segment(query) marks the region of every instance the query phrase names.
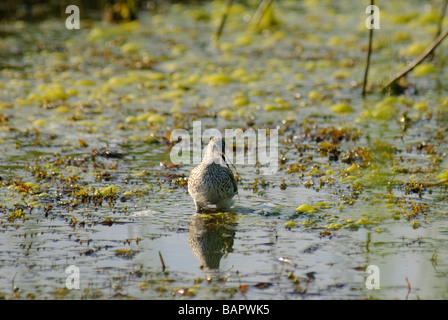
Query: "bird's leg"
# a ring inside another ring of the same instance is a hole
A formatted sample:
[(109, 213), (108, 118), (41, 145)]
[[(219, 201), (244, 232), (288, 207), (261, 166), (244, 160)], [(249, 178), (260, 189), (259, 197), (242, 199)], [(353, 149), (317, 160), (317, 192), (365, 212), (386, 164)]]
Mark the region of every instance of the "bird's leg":
[(199, 213), (202, 211), (202, 208), (196, 200), (195, 203), (196, 212)]

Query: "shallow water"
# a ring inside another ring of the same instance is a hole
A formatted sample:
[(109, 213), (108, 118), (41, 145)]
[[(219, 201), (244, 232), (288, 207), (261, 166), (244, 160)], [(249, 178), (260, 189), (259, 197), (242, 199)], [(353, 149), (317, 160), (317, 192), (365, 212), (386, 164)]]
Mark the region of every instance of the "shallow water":
[[(201, 6), (174, 5), (170, 10), (157, 13), (142, 12), (141, 22), (121, 25), (86, 24), (79, 30), (64, 30), (62, 20), (50, 20), (38, 24), (2, 23), (1, 56), (0, 157), (0, 297), (20, 299), (351, 299), (446, 299), (448, 295), (448, 207), (445, 184), (436, 185), (447, 166), (445, 130), (448, 113), (446, 82), (446, 50), (441, 46), (433, 63), (438, 70), (409, 77), (411, 88), (405, 95), (391, 98), (376, 93), (377, 86), (414, 56), (402, 53), (414, 43), (426, 43), (436, 24), (431, 8), (420, 4), (401, 6), (399, 1), (383, 6), (381, 28), (376, 34), (370, 77), (374, 91), (364, 100), (359, 93), (364, 68), (366, 35), (364, 6), (343, 0), (335, 4), (286, 1), (273, 9), (281, 24), (261, 33), (243, 33), (248, 27), (244, 17), (257, 7), (235, 5), (219, 44), (212, 45), (209, 40), (223, 5), (218, 1)], [(180, 127), (192, 132), (193, 122), (200, 120), (204, 129), (279, 129), (279, 169), (275, 175), (261, 175), (263, 169), (251, 164), (237, 164), (240, 193), (232, 212), (196, 215), (193, 202), (186, 191), (185, 180), (194, 164), (170, 166), (169, 132)], [(379, 267), (379, 289), (367, 289), (368, 265)], [(67, 266), (79, 267), (79, 289), (67, 288)], [(354, 111), (343, 115), (330, 108), (345, 101)], [(417, 190), (408, 192), (406, 183), (435, 184), (423, 186), (420, 198)], [(366, 154), (359, 152), (349, 161), (342, 158), (357, 147), (367, 148)], [(295, 209), (305, 203), (314, 207), (314, 212), (300, 212)], [(341, 152), (332, 160), (324, 147), (332, 147)], [(400, 118), (410, 122), (404, 130)]]

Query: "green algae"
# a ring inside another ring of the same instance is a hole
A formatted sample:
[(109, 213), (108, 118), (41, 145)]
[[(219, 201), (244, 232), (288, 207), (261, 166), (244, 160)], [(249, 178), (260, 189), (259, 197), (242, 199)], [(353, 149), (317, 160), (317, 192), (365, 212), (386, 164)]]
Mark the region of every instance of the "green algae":
[[(284, 297), (286, 288), (297, 291), (297, 281), (306, 275), (294, 276), (294, 285), (269, 264), (272, 256), (291, 252), (291, 258), (320, 271), (307, 290), (317, 296), (334, 298), (333, 289), (323, 289), (334, 280), (324, 276), (332, 270), (320, 269), (319, 248), (342, 253), (340, 257), (325, 261), (343, 274), (353, 258), (361, 266), (367, 256), (357, 248), (366, 246), (360, 239), (371, 231), (373, 240), (369, 247), (371, 261), (383, 261), (381, 257), (396, 255), (411, 256), (414, 249), (423, 257), (435, 242), (445, 241), (440, 233), (446, 223), (446, 172), (446, 89), (434, 82), (447, 80), (443, 54), (435, 55), (435, 62), (420, 65), (408, 79), (412, 90), (402, 96), (382, 96), (373, 92), (365, 101), (359, 97), (359, 80), (363, 71), (365, 29), (353, 30), (353, 20), (362, 21), (353, 12), (365, 13), (363, 5), (341, 4), (347, 11), (315, 1), (277, 3), (255, 27), (246, 23), (256, 8), (254, 1), (232, 7), (227, 26), (211, 53), (205, 50), (215, 22), (222, 15), (222, 0), (200, 6), (174, 5), (168, 10), (137, 21), (113, 25), (96, 22), (77, 33), (63, 32), (58, 39), (59, 20), (40, 25), (10, 25), (22, 51), (26, 69), (4, 68), (0, 73), (0, 146), (2, 150), (0, 226), (8, 251), (34, 259), (43, 277), (62, 269), (58, 256), (67, 255), (77, 264), (104, 267), (104, 275), (87, 277), (88, 286), (81, 293), (59, 288), (60, 278), (38, 286), (8, 291), (10, 278), (1, 279), (0, 295), (6, 298), (148, 298), (201, 298)], [(169, 162), (170, 132), (176, 128), (192, 129), (192, 122), (199, 119), (220, 131), (229, 128), (279, 128), (280, 167), (275, 176), (261, 176), (256, 166), (244, 165), (238, 168), (241, 191), (233, 215), (222, 213), (203, 217), (210, 229), (204, 229), (205, 235), (237, 232), (235, 244), (223, 260), (232, 262), (238, 273), (218, 271), (206, 281), (195, 281), (204, 277), (198, 260), (189, 259), (186, 235), (194, 208), (185, 186), (191, 165), (178, 166)], [(419, 55), (431, 32), (420, 26), (434, 26), (437, 20), (431, 11), (420, 15), (419, 8), (387, 3), (381, 32), (376, 42), (372, 72), (373, 89), (394, 70), (402, 68), (402, 57)], [(364, 298), (372, 293), (359, 290), (362, 280), (354, 284), (347, 275), (345, 287), (338, 289), (342, 297)], [(400, 237), (417, 238), (436, 225), (441, 227), (418, 248), (397, 245)], [(34, 26), (41, 51), (18, 30)], [(153, 248), (158, 246), (164, 254), (170, 275), (160, 271), (161, 267)], [(295, 247), (303, 235), (310, 248), (301, 249), (310, 260), (302, 260)], [(4, 254), (5, 272), (27, 263), (20, 260), (12, 263)], [(268, 282), (277, 276), (281, 285), (266, 288), (255, 284)], [(439, 249), (439, 266), (444, 273), (446, 250)], [(399, 289), (389, 287), (383, 297), (400, 296)], [(2, 49), (15, 40), (10, 38), (1, 40)], [(431, 296), (431, 290), (422, 289), (421, 297)], [(432, 272), (430, 278), (440, 280), (438, 271)], [(433, 283), (441, 297), (447, 294)], [(53, 267), (38, 261), (52, 260)], [(123, 242), (136, 236), (143, 240)], [(413, 22), (413, 32), (404, 24)], [(259, 287), (273, 295), (261, 294)], [(182, 249), (171, 249), (171, 242)]]

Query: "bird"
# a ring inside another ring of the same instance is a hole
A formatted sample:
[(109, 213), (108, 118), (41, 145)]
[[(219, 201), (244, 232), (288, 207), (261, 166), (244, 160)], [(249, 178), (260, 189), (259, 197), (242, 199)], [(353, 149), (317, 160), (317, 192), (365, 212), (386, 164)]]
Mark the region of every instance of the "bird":
[(238, 187), (234, 175), (227, 162), (225, 152), (225, 143), (222, 138), (214, 137), (209, 142), (205, 150), (203, 159), (201, 163), (191, 171), (188, 180), (188, 192), (194, 201), (195, 207), (197, 213), (202, 212), (210, 205), (216, 205), (217, 210), (229, 210), (234, 203), (234, 196), (238, 194)]

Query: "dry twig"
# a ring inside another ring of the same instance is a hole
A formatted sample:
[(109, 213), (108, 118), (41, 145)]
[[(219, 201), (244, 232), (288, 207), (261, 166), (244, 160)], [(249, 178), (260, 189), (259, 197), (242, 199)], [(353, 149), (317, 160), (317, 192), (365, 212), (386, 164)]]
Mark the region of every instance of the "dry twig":
[(384, 91), (393, 85), (401, 78), (411, 71), (433, 52), (436, 47), (448, 36), (448, 29), (442, 33), (428, 46), (426, 50), (411, 63), (407, 65), (404, 69), (397, 73), (383, 86), (382, 90)]
[(251, 25), (258, 26), (261, 20), (267, 9), (268, 9), (272, 2), (272, 0), (263, 0), (260, 4), (250, 22)]
[(158, 252), (159, 256), (162, 266), (162, 271), (165, 271), (166, 267), (161, 253), (160, 251)]
[[(369, 43), (368, 48), (366, 65), (363, 82), (362, 92), (362, 96), (365, 96), (366, 92), (367, 81), (369, 68), (370, 64), (370, 60), (372, 48), (373, 30), (372, 26), (369, 30)], [(374, 0), (371, 0), (371, 5), (374, 5)]]
[(222, 33), (228, 16), (232, 5), (233, 0), (227, 0), (226, 5), (226, 10), (223, 14), (219, 25), (215, 33), (215, 40), (219, 40), (220, 37)]

